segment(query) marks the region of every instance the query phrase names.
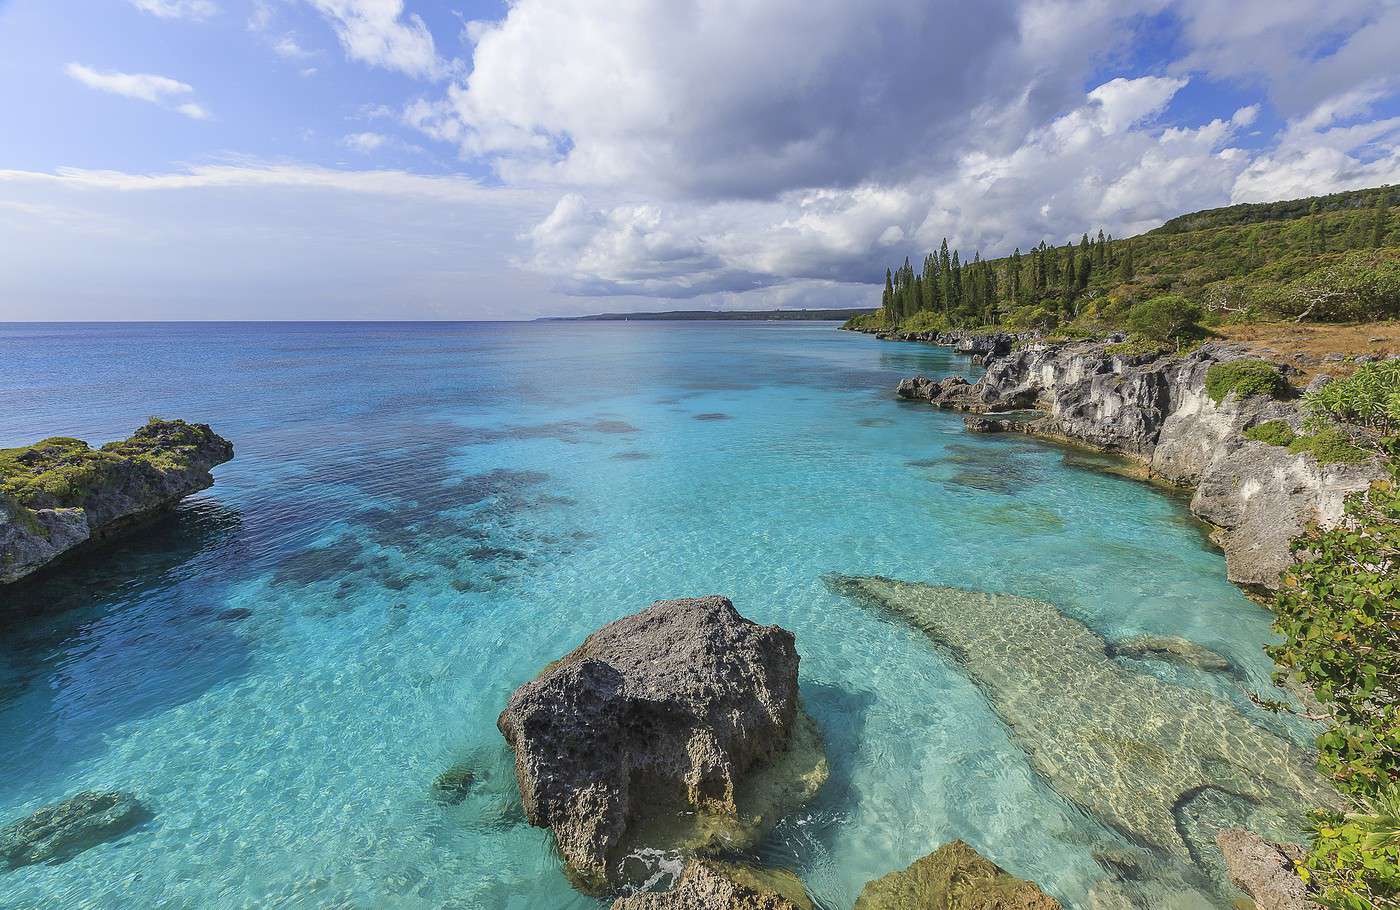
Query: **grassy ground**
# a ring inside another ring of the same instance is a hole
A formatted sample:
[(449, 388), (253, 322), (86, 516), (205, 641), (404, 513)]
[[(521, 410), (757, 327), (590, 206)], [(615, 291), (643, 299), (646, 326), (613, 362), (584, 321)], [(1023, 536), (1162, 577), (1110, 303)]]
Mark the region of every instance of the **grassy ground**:
[(1400, 321), (1349, 324), (1258, 323), (1220, 326), (1212, 330), (1224, 340), (1246, 344), (1258, 355), (1271, 360), (1289, 362), (1300, 370), (1302, 385), (1319, 372), (1339, 378), (1352, 373), (1357, 365), (1354, 360), (1325, 360), (1330, 355), (1341, 355), (1348, 358), (1364, 355), (1387, 357), (1400, 355)]

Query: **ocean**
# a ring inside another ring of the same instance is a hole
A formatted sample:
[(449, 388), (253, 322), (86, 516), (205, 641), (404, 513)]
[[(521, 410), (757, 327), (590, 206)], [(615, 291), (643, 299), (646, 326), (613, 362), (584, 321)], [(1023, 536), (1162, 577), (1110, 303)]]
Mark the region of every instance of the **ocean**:
[[(1205, 692), (1301, 743), (1308, 735), (1254, 709), (1248, 691), (1270, 693), (1269, 614), (1225, 581), (1225, 563), (1178, 497), (1103, 470), (1104, 460), (1020, 437), (968, 434), (959, 417), (893, 397), (901, 376), (977, 373), (965, 358), (935, 347), (880, 342), (822, 323), (202, 324), (0, 324), (0, 447), (65, 434), (98, 443), (125, 437), (151, 415), (208, 423), (237, 447), (214, 485), (138, 536), (74, 560), (44, 581), (0, 594), (0, 825), (86, 788), (131, 790), (154, 812), (144, 827), (60, 863), (0, 872), (0, 908), (590, 908), (604, 905), (569, 888), (546, 831), (525, 825), (496, 718), (513, 690), (600, 625), (665, 598), (725, 593), (745, 616), (795, 632), (805, 701), (825, 737), (832, 776), (815, 802), (776, 829), (756, 858), (797, 871), (821, 908), (847, 910), (863, 885), (958, 837), (1077, 908), (1104, 874), (1103, 853), (1132, 845), (1035, 771), (1015, 735), (957, 663), (920, 633), (832, 591), (831, 575), (876, 575), (1045, 600), (1110, 642), (1144, 633), (1183, 636), (1229, 658), (1233, 675), (1138, 661), (1132, 670)], [(454, 764), (472, 768), (477, 782), (459, 803), (433, 793), (433, 779)]]

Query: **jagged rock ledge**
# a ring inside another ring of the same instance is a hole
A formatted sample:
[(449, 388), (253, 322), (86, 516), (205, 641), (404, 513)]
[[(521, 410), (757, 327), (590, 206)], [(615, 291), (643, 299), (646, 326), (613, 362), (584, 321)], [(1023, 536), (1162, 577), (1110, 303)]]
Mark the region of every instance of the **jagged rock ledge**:
[(1247, 439), (1243, 431), (1268, 420), (1282, 420), (1297, 429), (1303, 421), (1298, 403), (1259, 396), (1241, 399), (1232, 393), (1217, 404), (1205, 390), (1206, 373), (1213, 364), (1244, 358), (1249, 353), (1242, 347), (1212, 342), (1184, 355), (1131, 356), (1115, 352), (1107, 342), (1079, 342), (1053, 345), (1034, 343), (988, 359), (986, 373), (974, 384), (956, 376), (937, 381), (920, 376), (900, 381), (896, 394), (903, 398), (928, 401), (937, 407), (983, 415), (1036, 408), (1039, 418), (1021, 421), (972, 421), (969, 428), (988, 430), (1016, 429), (1045, 438), (1085, 445), (1132, 459), (1146, 478), (1194, 490), (1190, 510), (1216, 529), (1212, 538), (1225, 550), (1230, 580), (1247, 587), (1273, 590), (1292, 561), (1290, 543), (1310, 525), (1333, 526), (1342, 518), (1345, 497), (1382, 477), (1378, 464), (1321, 464), (1310, 454)]
[(637, 867), (645, 853), (667, 852), (687, 856), (749, 847), (778, 821), (812, 797), (827, 777), (827, 765), (815, 725), (798, 704), (798, 657), (793, 634), (777, 626), (761, 626), (741, 616), (726, 597), (658, 601), (646, 610), (605, 626), (513, 694), (497, 725), (515, 752), (516, 777), (527, 819), (532, 825), (551, 828), (570, 879), (581, 890), (599, 895), (648, 877), (653, 870)]
[(174, 507), (182, 498), (213, 485), (210, 469), (233, 458), (233, 446), (206, 425), (153, 418), (126, 440), (93, 449), (81, 440), (57, 436), (26, 447), (0, 450), (0, 584), (11, 583), (32, 574), (75, 549), (122, 533), (144, 520)]

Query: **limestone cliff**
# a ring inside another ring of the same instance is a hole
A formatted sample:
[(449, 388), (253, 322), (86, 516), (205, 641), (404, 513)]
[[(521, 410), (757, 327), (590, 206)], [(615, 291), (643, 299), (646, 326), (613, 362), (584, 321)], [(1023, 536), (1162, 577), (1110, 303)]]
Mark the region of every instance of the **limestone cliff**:
[(1017, 426), (1033, 434), (1073, 441), (1132, 458), (1150, 478), (1194, 489), (1191, 511), (1217, 529), (1213, 537), (1226, 553), (1230, 580), (1252, 587), (1274, 588), (1290, 562), (1289, 542), (1311, 524), (1331, 526), (1341, 519), (1345, 495), (1365, 488), (1381, 474), (1376, 464), (1320, 464), (1313, 455), (1247, 439), (1243, 431), (1268, 420), (1281, 420), (1296, 428), (1303, 420), (1296, 401), (1279, 401), (1263, 396), (1241, 399), (1231, 392), (1217, 404), (1205, 390), (1206, 373), (1213, 364), (1245, 357), (1244, 348), (1211, 343), (1185, 355), (1127, 356), (1098, 341), (1055, 345), (1035, 344), (989, 359), (985, 375), (974, 384), (957, 378), (935, 382), (920, 376), (900, 382), (900, 397), (928, 400), (940, 407), (983, 414), (1036, 408), (1042, 415)]
[(26, 447), (0, 450), (0, 584), (14, 582), (37, 571), (77, 547), (118, 534), (143, 519), (173, 507), (186, 496), (213, 485), (210, 469), (233, 458), (233, 446), (205, 425), (153, 419), (126, 440), (93, 449), (80, 440), (57, 436)]

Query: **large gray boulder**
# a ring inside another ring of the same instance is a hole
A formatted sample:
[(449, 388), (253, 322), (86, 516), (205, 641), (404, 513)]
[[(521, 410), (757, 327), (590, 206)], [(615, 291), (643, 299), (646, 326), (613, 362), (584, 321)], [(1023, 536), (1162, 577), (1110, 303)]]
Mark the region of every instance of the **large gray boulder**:
[(100, 843), (118, 838), (149, 817), (150, 813), (129, 793), (84, 791), (60, 803), (42, 807), (27, 817), (0, 829), (0, 857), (10, 869), (37, 863), (58, 863)]
[(174, 507), (182, 498), (213, 485), (210, 469), (233, 458), (233, 446), (205, 425), (153, 419), (126, 440), (93, 449), (81, 440), (57, 437), (19, 448), (0, 450), (0, 584), (10, 583), (29, 575), (76, 548), (125, 532), (145, 519)]
[(551, 828), (572, 880), (583, 890), (602, 893), (625, 879), (622, 859), (631, 846), (702, 849), (708, 837), (739, 844), (771, 824), (818, 787), (827, 775), (816, 732), (798, 706), (798, 659), (793, 635), (777, 626), (761, 626), (742, 617), (725, 597), (659, 601), (642, 612), (607, 625), (513, 694), (497, 725), (516, 753), (516, 775), (527, 818), (532, 825)]
[(1223, 855), (1232, 883), (1248, 894), (1260, 910), (1309, 910), (1317, 905), (1308, 900), (1306, 886), (1297, 871), (1295, 863), (1302, 855), (1302, 849), (1294, 845), (1272, 843), (1245, 829), (1228, 827), (1217, 835), (1217, 843)]

